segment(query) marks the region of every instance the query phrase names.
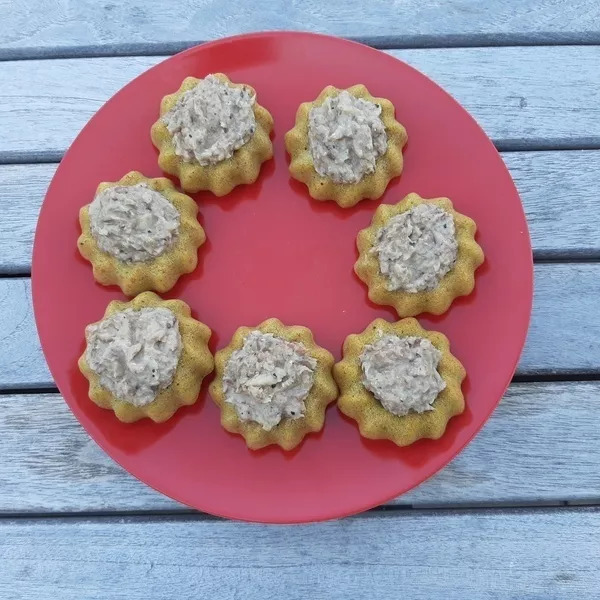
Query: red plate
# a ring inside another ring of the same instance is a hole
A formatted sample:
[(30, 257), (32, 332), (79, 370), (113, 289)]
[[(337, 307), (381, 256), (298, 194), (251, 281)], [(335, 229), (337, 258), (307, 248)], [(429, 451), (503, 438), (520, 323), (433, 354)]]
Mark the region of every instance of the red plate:
[[(35, 240), (33, 263), (33, 295), (37, 326), (50, 370), (72, 411), (91, 436), (115, 461), (147, 484), (181, 502), (213, 514), (245, 520), (271, 522), (305, 522), (340, 517), (378, 505), (416, 486), (448, 463), (478, 431), (498, 403), (513, 374), (526, 335), (532, 300), (532, 255), (526, 222), (516, 188), (493, 145), (476, 123), (447, 93), (414, 69), (381, 52), (341, 39), (302, 33), (265, 33), (231, 38), (193, 48), (155, 66), (122, 89), (90, 120), (62, 160), (43, 204)], [(123, 297), (119, 290), (95, 284), (90, 265), (77, 254), (78, 209), (91, 201), (99, 181), (114, 181), (133, 168), (151, 177), (161, 175), (148, 131), (157, 117), (160, 98), (176, 90), (185, 76), (202, 77), (217, 70), (257, 88), (259, 102), (270, 110), (275, 120), (274, 159), (264, 166), (256, 185), (240, 187), (221, 200), (208, 193), (196, 194), (209, 242), (200, 249), (200, 266), (193, 275), (185, 276), (167, 296), (182, 298), (213, 331), (212, 350), (225, 346), (238, 325), (254, 325), (271, 316), (311, 328), (318, 342), (339, 357), (344, 336), (361, 331), (376, 316), (395, 320), (394, 311), (369, 303), (364, 285), (353, 274), (356, 232), (368, 225), (378, 202), (365, 202), (346, 210), (310, 199), (305, 187), (290, 179), (283, 134), (293, 126), (297, 105), (314, 99), (328, 83), (343, 88), (363, 82), (373, 95), (390, 98), (409, 134), (404, 174), (390, 185), (382, 201), (393, 204), (413, 190), (424, 197), (449, 196), (458, 210), (475, 219), (487, 260), (477, 273), (475, 293), (454, 303), (445, 316), (420, 318), (425, 327), (440, 330), (450, 338), (453, 352), (466, 366), (466, 413), (452, 420), (440, 441), (421, 441), (403, 450), (386, 441), (362, 440), (355, 423), (342, 417), (333, 405), (328, 411), (325, 429), (290, 454), (273, 447), (257, 452), (248, 451), (242, 438), (227, 433), (220, 427), (218, 411), (204, 388), (201, 399), (160, 426), (146, 420), (127, 426), (88, 400), (86, 379), (78, 372), (77, 359), (84, 349), (84, 325), (99, 319), (109, 301)]]

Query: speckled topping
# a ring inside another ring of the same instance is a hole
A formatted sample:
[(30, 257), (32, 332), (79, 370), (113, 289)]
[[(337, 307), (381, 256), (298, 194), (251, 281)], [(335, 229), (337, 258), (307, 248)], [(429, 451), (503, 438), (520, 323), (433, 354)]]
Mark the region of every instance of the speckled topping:
[(432, 405), (438, 395), (446, 386), (437, 369), (442, 353), (435, 348), (429, 340), (413, 336), (403, 337), (392, 335), (385, 335), (373, 344), (365, 346), (360, 358), (364, 384), (390, 413), (400, 416), (405, 415), (412, 411), (419, 413), (432, 410)]
[(255, 131), (256, 121), (253, 109), (255, 98), (245, 87), (231, 86), (213, 75), (209, 75), (190, 90), (185, 92), (171, 109), (162, 118), (172, 136), (175, 153), (187, 162), (195, 161), (204, 166), (216, 164), (232, 156), (235, 151), (247, 143)]
[(451, 214), (438, 206), (431, 204), (420, 204), (409, 210), (393, 217), (379, 230), (372, 252), (378, 255), (381, 274), (386, 278), (388, 291), (403, 290), (409, 292), (416, 292), (434, 289), (455, 264), (457, 256), (458, 246), (455, 234), (455, 224)]
[(369, 100), (355, 97), (345, 90), (336, 96), (328, 97), (322, 105), (313, 107), (310, 111), (308, 133), (310, 149), (316, 171), (336, 183), (358, 183), (366, 174), (375, 172), (377, 158), (386, 152), (387, 146), (387, 138), (384, 124), (381, 118), (381, 107)]
[(226, 366), (223, 379), (223, 385), (226, 401), (235, 407), (240, 419), (244, 421), (254, 421), (260, 424), (265, 431), (271, 430), (284, 418), (298, 419), (304, 416), (305, 408), (304, 402), (314, 382), (316, 360), (309, 355), (302, 344), (289, 342), (270, 334), (253, 331), (247, 337), (242, 348), (233, 353)]
[(177, 318), (173, 312), (166, 308), (145, 308), (137, 310), (131, 308), (116, 313), (95, 324), (88, 326), (86, 333), (87, 346), (86, 359), (89, 366), (99, 377), (101, 385), (107, 389), (117, 398), (136, 406), (144, 406), (154, 401), (159, 392), (167, 387), (172, 383), (182, 347)]
[(93, 236), (100, 249), (121, 261), (128, 263), (148, 261), (162, 254), (170, 248), (178, 238), (180, 226), (180, 215), (176, 208), (160, 193), (150, 188), (144, 182), (129, 186), (112, 186), (99, 193), (89, 207), (90, 229)]

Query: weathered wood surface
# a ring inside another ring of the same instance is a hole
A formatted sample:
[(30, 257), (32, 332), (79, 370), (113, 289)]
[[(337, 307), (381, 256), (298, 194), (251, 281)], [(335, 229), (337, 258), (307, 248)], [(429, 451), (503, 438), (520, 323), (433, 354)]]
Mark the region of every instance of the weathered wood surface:
[(336, 522), (292, 527), (265, 526), (189, 518), (155, 520), (144, 518), (84, 520), (75, 519), (43, 521), (0, 521), (0, 596), (7, 600), (81, 600), (85, 598), (110, 598), (114, 600), (146, 600), (150, 598), (269, 598), (304, 599), (310, 597), (338, 599), (399, 597), (415, 600), (446, 599), (569, 600), (596, 599), (600, 583), (600, 543), (600, 510), (567, 508), (530, 511), (404, 512), (398, 515), (370, 515)]
[(0, 165), (0, 204), (2, 215), (0, 222), (0, 275), (11, 274), (30, 274), (33, 242), (34, 234), (40, 208), (50, 181), (56, 169), (57, 164), (24, 164), (22, 165)]
[[(597, 411), (600, 397), (600, 382), (581, 382), (577, 383), (514, 383), (490, 420), (470, 445), (445, 469), (429, 481), (390, 504), (420, 507), (472, 506), (498, 504), (598, 503), (600, 499), (600, 432), (590, 415)], [(189, 510), (136, 480), (110, 459), (91, 439), (75, 419), (59, 394), (0, 395), (0, 513), (19, 514)]]
[[(600, 82), (600, 46), (583, 47), (471, 48), (390, 51), (394, 55), (406, 61), (430, 76), (458, 99), (477, 119), (501, 150), (571, 148), (591, 148), (600, 146), (600, 98), (597, 93)], [(109, 97), (138, 74), (160, 61), (164, 57), (144, 57), (44, 60), (0, 62), (0, 79), (3, 83), (0, 93), (0, 120), (3, 126), (0, 138), (0, 162), (16, 162), (57, 161), (86, 122)], [(31, 87), (22, 82), (34, 82), (39, 93), (31, 94)]]
[[(27, 278), (0, 278), (0, 391), (0, 421), (0, 596), (1, 600), (186, 598), (190, 597), (327, 598), (404, 597), (419, 600), (476, 598), (522, 600), (597, 599), (600, 582), (600, 509), (558, 507), (559, 503), (600, 504), (600, 434), (593, 417), (600, 397), (600, 381), (530, 382), (529, 378), (600, 376), (600, 314), (595, 303), (600, 291), (600, 263), (537, 264), (536, 293), (531, 331), (517, 374), (529, 381), (514, 384), (482, 432), (443, 472), (382, 510), (334, 523), (288, 528), (247, 525), (198, 516), (135, 480), (103, 453), (80, 427), (58, 394), (25, 391), (53, 386), (36, 337)], [(594, 0), (518, 0), (425, 2), (414, 0), (349, 0), (343, 3), (308, 0), (231, 1), (183, 0), (177, 4), (148, 0), (106, 1), (30, 0), (21, 3), (0, 0), (0, 207), (0, 276), (29, 274), (33, 229), (45, 189), (65, 149), (101, 104), (128, 81), (169, 54), (198, 42), (255, 29), (311, 29), (367, 41), (412, 64), (446, 88), (476, 117), (501, 151), (523, 197), (537, 259), (596, 261), (600, 256), (600, 218), (595, 202), (600, 181), (600, 44), (600, 23), (600, 4)], [(114, 518), (111, 514), (150, 511), (178, 514)], [(498, 505), (526, 505), (551, 504), (553, 508), (503, 509)], [(84, 517), (61, 517), (59, 513), (89, 513)]]
[(0, 27), (0, 58), (94, 54), (122, 54), (172, 52), (198, 42), (251, 31), (280, 29), (309, 30), (354, 38), (389, 47), (464, 45), (554, 43), (597, 43), (600, 39), (600, 8), (595, 0), (574, 0), (566, 4), (558, 0), (503, 0), (491, 2), (476, 0), (449, 0), (443, 3), (418, 0), (375, 0), (366, 4), (361, 0), (347, 0), (343, 2), (320, 2), (316, 0), (272, 0), (257, 5), (247, 0), (216, 2), (208, 0), (186, 0), (175, 3), (156, 0), (131, 0), (124, 2), (81, 0), (77, 2), (37, 0), (16, 3), (5, 0), (6, 7)]
[[(598, 374), (600, 370), (600, 313), (597, 308), (597, 299), (600, 294), (600, 263), (540, 264), (535, 267), (535, 294), (532, 320), (527, 342), (517, 371), (518, 375), (531, 377), (552, 374)], [(12, 389), (46, 387), (52, 386), (52, 381), (43, 357), (34, 324), (30, 293), (30, 283), (28, 279), (0, 279), (0, 305), (4, 308), (0, 313), (0, 389)]]
[[(535, 257), (539, 259), (597, 258), (600, 254), (600, 213), (597, 206), (597, 191), (600, 187), (600, 151), (553, 151), (504, 153), (503, 157), (520, 192), (527, 216)], [(56, 164), (44, 164), (0, 165), (0, 201), (2, 205), (2, 218), (0, 222), (0, 274), (29, 274), (31, 267), (31, 252), (37, 216), (50, 180), (56, 169)]]
[(0, 388), (45, 387), (53, 385), (52, 380), (41, 349), (35, 326), (31, 296), (31, 285), (29, 279), (18, 279), (0, 279), (0, 305), (2, 309), (0, 313)]

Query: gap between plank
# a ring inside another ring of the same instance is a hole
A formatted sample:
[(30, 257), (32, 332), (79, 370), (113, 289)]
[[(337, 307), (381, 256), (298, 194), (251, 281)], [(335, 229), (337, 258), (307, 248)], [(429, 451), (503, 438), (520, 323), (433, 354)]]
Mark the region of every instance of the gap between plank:
[[(362, 519), (388, 517), (399, 515), (430, 517), (436, 514), (444, 515), (475, 514), (509, 514), (545, 512), (600, 512), (600, 505), (596, 503), (580, 503), (571, 505), (564, 501), (559, 501), (555, 504), (533, 504), (486, 506), (454, 506), (428, 507), (405, 505), (380, 506), (343, 519)], [(73, 522), (95, 520), (103, 520), (107, 522), (118, 521), (122, 523), (145, 522), (160, 520), (167, 521), (207, 522), (208, 521), (233, 522), (237, 521), (219, 517), (187, 508), (179, 510), (121, 511), (107, 512), (97, 511), (93, 512), (27, 513), (0, 513), (0, 523), (11, 521), (38, 521), (42, 520), (58, 522), (68, 521)]]
[(53, 384), (48, 384), (48, 387), (40, 386), (25, 387), (5, 388), (0, 388), (0, 399), (2, 396), (21, 395), (37, 395), (60, 394), (59, 389)]
[[(600, 263), (600, 250), (593, 251), (580, 249), (572, 249), (564, 251), (552, 250), (547, 250), (533, 251), (533, 257), (535, 265), (569, 264), (596, 263)], [(25, 267), (21, 266), (15, 268), (7, 266), (0, 266), (0, 279), (31, 279), (31, 270), (30, 265)]]
[[(583, 33), (569, 32), (504, 33), (427, 35), (369, 36), (337, 36), (382, 50), (465, 48), (481, 48), (519, 46), (587, 46), (600, 44), (600, 31)], [(180, 42), (151, 42), (129, 43), (97, 44), (66, 47), (44, 47), (0, 48), (0, 61), (52, 59), (142, 56), (168, 56), (212, 40), (189, 40)]]
[[(565, 264), (600, 263), (600, 250), (594, 251), (572, 249), (567, 251), (548, 250), (534, 251), (533, 256), (535, 264)], [(0, 266), (0, 279), (27, 279), (31, 277), (31, 269), (15, 270), (9, 267), (4, 267)], [(23, 269), (23, 267), (18, 268)]]
[[(498, 152), (510, 153), (517, 152), (524, 152), (579, 151), (589, 151), (600, 150), (600, 135), (588, 138), (578, 138), (565, 140), (557, 139), (539, 140), (541, 139), (492, 140)], [(60, 163), (64, 155), (63, 151), (51, 151), (0, 151), (0, 165), (22, 165), (37, 164)]]
[(594, 371), (574, 371), (563, 373), (558, 372), (554, 373), (532, 373), (528, 374), (514, 375), (510, 384), (519, 383), (564, 383), (575, 382), (596, 381), (600, 381), (600, 370)]
[[(589, 382), (600, 381), (600, 369), (595, 371), (577, 371), (549, 373), (532, 373), (528, 374), (514, 375), (510, 384), (529, 383), (556, 383)], [(43, 385), (33, 385), (29, 388), (26, 383), (18, 387), (8, 387), (4, 388), (0, 387), (0, 398), (3, 396), (60, 394), (60, 390), (53, 384)]]
[(563, 253), (562, 251), (554, 250), (548, 250), (534, 251), (533, 254), (535, 264), (559, 264), (570, 263), (574, 264), (589, 263), (596, 263), (600, 262), (600, 251), (576, 250), (577, 249)]

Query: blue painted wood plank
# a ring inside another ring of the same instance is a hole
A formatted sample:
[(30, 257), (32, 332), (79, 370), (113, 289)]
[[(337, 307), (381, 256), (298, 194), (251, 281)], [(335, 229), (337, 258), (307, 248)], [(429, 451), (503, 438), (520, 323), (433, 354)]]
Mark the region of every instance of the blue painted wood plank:
[[(419, 507), (552, 504), (573, 503), (600, 504), (600, 430), (589, 416), (596, 410), (600, 389), (599, 382), (559, 383), (514, 383), (492, 417), (475, 439), (451, 464), (429, 481), (388, 504)], [(55, 394), (0, 395), (0, 514), (18, 514), (149, 511), (185, 511), (189, 509), (156, 492), (131, 476), (109, 458), (91, 439), (74, 418), (60, 395)]]
[[(600, 151), (556, 151), (552, 152), (511, 152), (502, 154), (520, 192), (527, 216), (536, 259), (597, 259), (600, 255), (600, 213), (597, 209), (596, 194), (600, 184)], [(0, 274), (15, 274), (26, 275), (30, 273), (32, 244), (38, 212), (50, 180), (56, 170), (56, 164), (38, 164), (0, 165), (0, 196), (3, 200), (0, 224)], [(569, 197), (569, 208), (565, 211), (564, 198)], [(560, 228), (555, 227), (557, 222), (562, 223)]]
[[(597, 298), (600, 294), (600, 263), (560, 263), (537, 265), (535, 269), (535, 294), (532, 320), (526, 345), (517, 370), (518, 375), (530, 377), (557, 374), (600, 374), (600, 313), (597, 309)], [(5, 308), (0, 313), (0, 389), (38, 388), (52, 386), (52, 381), (44, 360), (35, 328), (30, 295), (30, 283), (28, 279), (0, 279), (0, 304)]]
[[(501, 150), (530, 149), (600, 148), (600, 100), (597, 91), (600, 86), (600, 46), (587, 47), (475, 48), (457, 49), (389, 51), (435, 79), (460, 101), (475, 117)], [(5, 99), (0, 105), (3, 134), (0, 138), (0, 162), (58, 161), (79, 130), (108, 98), (133, 78), (164, 58), (153, 57), (46, 60), (0, 62), (1, 95)], [(33, 81), (45, 93), (33, 94), (23, 81)]]
[(497, 0), (493, 2), (474, 0), (448, 0), (444, 3), (415, 0), (392, 1), (378, 0), (366, 4), (361, 0), (331, 0), (327, 2), (312, 0), (267, 0), (258, 5), (248, 0), (221, 2), (183, 0), (177, 4), (156, 0), (103, 1), (83, 0), (73, 3), (66, 0), (30, 0), (12, 4), (0, 23), (0, 58), (85, 54), (173, 52), (197, 42), (257, 30), (309, 30), (368, 41), (383, 46), (420, 47), (424, 46), (506, 44), (598, 43), (600, 39), (600, 8), (594, 0), (574, 0), (567, 5), (557, 0)]
[(50, 181), (56, 170), (57, 164), (24, 164), (22, 165), (0, 165), (0, 198), (2, 214), (0, 221), (0, 276), (18, 274), (25, 275), (31, 272), (31, 260), (34, 234), (39, 212)]
[(195, 519), (150, 519), (146, 518), (85, 520), (73, 519), (0, 521), (0, 596), (12, 600), (81, 600), (85, 598), (110, 598), (116, 600), (146, 600), (150, 598), (284, 598), (291, 600), (317, 597), (331, 600), (399, 597), (414, 600), (462, 600), (469, 598), (504, 600), (570, 600), (595, 599), (600, 585), (600, 570), (596, 569), (600, 556), (600, 511), (591, 509), (554, 509), (550, 510), (416, 513), (362, 517), (324, 524), (290, 527), (265, 526)]
[(0, 388), (11, 388), (18, 389), (24, 387), (34, 388), (43, 387), (53, 387), (53, 382), (44, 358), (35, 326), (31, 296), (31, 287), (29, 279), (0, 279), (0, 305), (2, 309), (0, 313)]

